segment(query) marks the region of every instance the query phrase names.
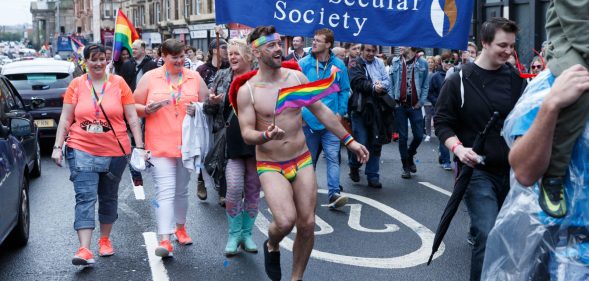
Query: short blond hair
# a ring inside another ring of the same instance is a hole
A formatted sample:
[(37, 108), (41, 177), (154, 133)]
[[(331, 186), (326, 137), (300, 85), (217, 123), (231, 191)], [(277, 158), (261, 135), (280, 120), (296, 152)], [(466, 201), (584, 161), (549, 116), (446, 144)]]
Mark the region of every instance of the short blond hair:
[(254, 59), (254, 58), (251, 47), (247, 44), (245, 40), (236, 38), (234, 39), (230, 39), (227, 45), (228, 49), (232, 47), (236, 47), (239, 53), (243, 58), (246, 62), (253, 63)]

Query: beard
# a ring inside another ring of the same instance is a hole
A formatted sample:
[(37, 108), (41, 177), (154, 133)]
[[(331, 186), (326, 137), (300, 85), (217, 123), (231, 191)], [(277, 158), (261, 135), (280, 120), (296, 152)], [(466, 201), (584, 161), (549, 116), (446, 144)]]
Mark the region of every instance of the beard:
[(273, 69), (278, 69), (282, 67), (281, 61), (280, 63), (278, 63), (274, 60), (272, 56), (263, 56), (261, 59), (261, 61), (269, 67)]

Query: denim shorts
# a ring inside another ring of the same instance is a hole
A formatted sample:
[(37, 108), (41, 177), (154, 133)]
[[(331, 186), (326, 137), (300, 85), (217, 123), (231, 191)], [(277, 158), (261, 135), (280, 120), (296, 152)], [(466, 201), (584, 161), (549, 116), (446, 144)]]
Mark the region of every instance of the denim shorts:
[(118, 217), (117, 211), (118, 205), (118, 187), (127, 162), (125, 156), (113, 157), (94, 156), (83, 151), (71, 148), (66, 146), (65, 156), (70, 170), (70, 180), (74, 185), (76, 203), (75, 206), (75, 216), (74, 229), (95, 229), (95, 206), (98, 198), (99, 204), (98, 212), (100, 223), (107, 224), (111, 224), (115, 222)]

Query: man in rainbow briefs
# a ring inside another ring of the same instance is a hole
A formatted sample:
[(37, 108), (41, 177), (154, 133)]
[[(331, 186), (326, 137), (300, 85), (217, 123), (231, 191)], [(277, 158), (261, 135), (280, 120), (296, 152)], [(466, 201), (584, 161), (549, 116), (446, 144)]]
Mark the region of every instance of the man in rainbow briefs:
[[(291, 280), (302, 280), (303, 275), (314, 244), (315, 213), (317, 186), (314, 171), (308, 160), (309, 154), (302, 128), (302, 114), (300, 108), (289, 108), (275, 116), (277, 93), (280, 89), (307, 83), (306, 77), (299, 71), (294, 71), (299, 66), (291, 62), (289, 67), (283, 67), (281, 41), (273, 26), (259, 26), (250, 33), (247, 43), (252, 44), (254, 56), (259, 60), (259, 71), (247, 74), (234, 80), (230, 90), (230, 99), (238, 117), (243, 138), (246, 143), (256, 145), (256, 156), (260, 178), (265, 197), (273, 216), (273, 221), (270, 225), (268, 233), (269, 238), (264, 244), (264, 253), (266, 273), (271, 280), (281, 280), (279, 243), (297, 225), (297, 232), (293, 248), (293, 264)], [(365, 163), (369, 157), (368, 150), (352, 138), (341, 125), (332, 111), (320, 102), (315, 102), (307, 107), (327, 128), (344, 141), (347, 147), (357, 156), (359, 161)], [(266, 169), (269, 165), (276, 169)]]

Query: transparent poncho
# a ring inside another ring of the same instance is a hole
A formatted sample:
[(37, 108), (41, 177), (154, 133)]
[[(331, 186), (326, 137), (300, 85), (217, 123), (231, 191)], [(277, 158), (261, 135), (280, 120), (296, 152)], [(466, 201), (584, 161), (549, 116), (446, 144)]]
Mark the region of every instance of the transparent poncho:
[[(538, 203), (539, 186), (538, 182), (529, 188), (518, 183), (511, 170), (511, 189), (497, 218), (496, 223), (488, 237), (482, 277), (481, 280), (491, 281), (530, 280), (574, 281), (579, 280), (589, 280), (589, 124), (587, 124), (585, 130), (576, 142), (565, 180), (566, 201), (568, 210), (565, 217), (558, 219), (550, 217), (543, 212)], [(528, 86), (514, 109), (505, 121), (503, 136), (511, 148), (517, 136), (525, 134), (532, 124), (539, 110), (542, 101), (549, 92), (555, 78), (548, 70), (538, 75)]]

